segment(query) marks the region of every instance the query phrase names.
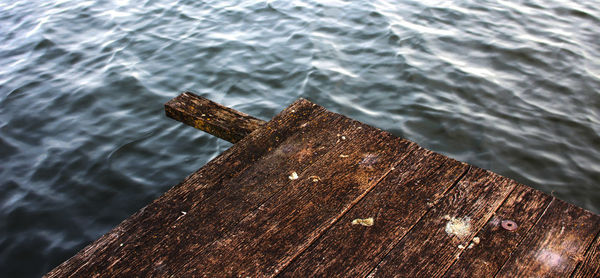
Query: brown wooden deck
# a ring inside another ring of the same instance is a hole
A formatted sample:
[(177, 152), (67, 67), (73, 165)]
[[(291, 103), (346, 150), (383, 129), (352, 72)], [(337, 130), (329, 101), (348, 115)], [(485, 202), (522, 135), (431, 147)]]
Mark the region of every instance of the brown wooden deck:
[(295, 277), (317, 276), (324, 277), (436, 277), (440, 276), (457, 277), (600, 277), (600, 216), (591, 213), (509, 179), (422, 148), (414, 143), (332, 112), (303, 99), (298, 100), (270, 121), (264, 122), (186, 93), (167, 103), (167, 115), (237, 143), (111, 231), (47, 274), (48, 277), (149, 277), (255, 277), (272, 276)]

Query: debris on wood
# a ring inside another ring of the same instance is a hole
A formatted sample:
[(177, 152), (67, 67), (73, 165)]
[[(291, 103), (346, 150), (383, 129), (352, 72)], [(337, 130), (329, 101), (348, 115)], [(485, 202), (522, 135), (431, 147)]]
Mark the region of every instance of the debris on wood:
[(310, 179), (314, 182), (322, 181), (321, 180), (319, 176), (310, 176), (309, 179)]
[(371, 226), (374, 224), (374, 220), (371, 216), (370, 218), (361, 219), (359, 218), (355, 219), (350, 223), (353, 225)]
[(350, 156), (348, 155), (342, 154), (341, 153), (339, 157), (344, 158), (346, 158)]
[(474, 242), (472, 243), (479, 244), (480, 242), (480, 238), (478, 237), (474, 237), (472, 241)]
[(298, 179), (298, 175), (294, 170), (294, 173), (293, 171), (289, 177), (290, 180), (294, 180)]
[(459, 238), (463, 238), (469, 235), (470, 231), (470, 219), (469, 217), (457, 218), (446, 215), (444, 219), (448, 220), (447, 224), (446, 225), (445, 230), (447, 234), (456, 236)]
[(184, 211), (180, 211), (181, 215), (178, 216), (176, 220), (178, 220), (183, 217), (188, 213)]

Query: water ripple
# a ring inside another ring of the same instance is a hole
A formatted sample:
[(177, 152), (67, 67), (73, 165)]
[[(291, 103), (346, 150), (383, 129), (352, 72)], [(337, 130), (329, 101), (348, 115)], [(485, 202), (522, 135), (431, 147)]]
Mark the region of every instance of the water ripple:
[(0, 2), (0, 149), (4, 163), (0, 168), (0, 276), (15, 277), (40, 276), (69, 257), (231, 145), (164, 118), (162, 104), (182, 90), (191, 90), (221, 103), (267, 120), (298, 97), (305, 97), (328, 108), (415, 141), (427, 148), (502, 174), (596, 212), (600, 212), (600, 44), (600, 11), (594, 1), (565, 2), (530, 0), (518, 2), (499, 0), (473, 1), (227, 1), (207, 2), (186, 0), (170, 1), (157, 0), (55, 1), (41, 3), (18, 0)]

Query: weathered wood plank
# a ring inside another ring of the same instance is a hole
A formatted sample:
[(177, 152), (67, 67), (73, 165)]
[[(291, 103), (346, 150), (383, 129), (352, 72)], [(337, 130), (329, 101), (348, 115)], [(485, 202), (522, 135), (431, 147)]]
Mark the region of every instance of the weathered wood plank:
[[(552, 200), (551, 196), (523, 185), (519, 184), (481, 231), (476, 234), (475, 238), (460, 255), (460, 257), (451, 267), (446, 273), (445, 277), (493, 277), (503, 265), (512, 253), (522, 241), (544, 212)], [(502, 227), (503, 220), (505, 224), (509, 221), (514, 221), (517, 225), (514, 230), (508, 230)]]
[(600, 220), (596, 215), (557, 199), (553, 199), (548, 208), (538, 222), (531, 230), (525, 239), (511, 255), (506, 263), (496, 275), (500, 277), (566, 277), (572, 273), (578, 263), (584, 261), (584, 256), (587, 249), (600, 229)]
[(159, 255), (164, 250), (152, 250), (162, 240), (163, 232), (176, 223), (181, 218), (182, 210), (186, 212), (228, 185), (230, 180), (243, 172), (271, 150), (302, 129), (312, 119), (324, 113), (325, 109), (305, 100), (301, 99), (295, 102), (265, 125), (259, 131), (252, 133), (198, 170), (153, 202), (139, 211), (112, 230), (51, 271), (45, 276), (50, 277), (78, 276), (87, 277), (101, 274), (118, 273), (125, 271), (133, 271), (139, 266), (136, 262), (123, 259), (133, 257), (137, 259), (152, 258)]
[(258, 128), (266, 123), (266, 122), (241, 112), (219, 104), (200, 96), (198, 96), (190, 92), (184, 92), (175, 98), (169, 101), (165, 105), (165, 111), (167, 116), (174, 119), (223, 139), (233, 143), (237, 142)]
[(154, 276), (174, 273), (183, 267), (182, 265), (191, 262), (195, 265), (195, 259), (205, 246), (220, 240), (230, 230), (239, 225), (240, 220), (256, 210), (263, 203), (291, 183), (290, 177), (294, 172), (301, 173), (321, 156), (342, 142), (341, 136), (337, 133), (343, 133), (347, 127), (348, 119), (340, 115), (327, 112), (302, 125), (302, 129), (273, 149), (265, 156), (228, 182), (227, 186), (216, 194), (186, 211), (186, 215), (177, 224), (170, 227), (167, 233), (178, 235), (174, 237), (165, 237), (158, 243), (154, 245), (153, 249), (164, 250), (160, 256), (139, 259), (132, 255), (129, 259), (141, 264), (132, 274), (144, 276)]
[[(280, 275), (284, 277), (307, 277), (311, 276), (332, 277), (357, 277), (373, 269), (383, 257), (402, 237), (444, 194), (468, 169), (468, 165), (422, 148), (418, 148), (400, 162), (390, 174), (383, 180), (362, 200), (345, 215), (320, 238), (291, 263)], [(373, 226), (366, 226), (352, 224), (354, 219), (373, 218)]]
[(308, 246), (372, 189), (401, 159), (409, 154), (417, 146), (413, 143), (399, 139), (388, 133), (352, 121), (348, 125), (348, 130), (340, 136), (342, 142), (304, 171), (298, 174), (298, 178), (242, 221), (230, 232), (225, 236), (195, 255), (196, 259), (183, 266), (176, 276), (187, 277), (200, 274), (207, 276), (246, 277), (258, 277), (275, 275)]
[[(573, 274), (572, 277), (577, 278), (587, 277), (591, 278), (600, 277), (600, 233), (598, 233), (594, 241), (586, 253), (584, 262), (580, 265), (578, 267)], [(600, 217), (600, 216), (596, 215), (596, 218)]]
[[(239, 142), (95, 242), (49, 273), (47, 277), (86, 277), (109, 276), (115, 277), (222, 276), (365, 276), (494, 276), (559, 276), (598, 277), (600, 254), (600, 217), (494, 174), (425, 150), (410, 142), (328, 111), (305, 100), (300, 99), (267, 123), (189, 93), (185, 93), (164, 105), (167, 115), (230, 141)], [(502, 220), (514, 220), (520, 227), (510, 232), (500, 228)]]
[(517, 183), (508, 179), (478, 168), (472, 167), (469, 171), (451, 191), (415, 225), (373, 271), (368, 275), (382, 277), (438, 277), (444, 274), (463, 250), (461, 247), (467, 246), (473, 237), (485, 224), (514, 188)]

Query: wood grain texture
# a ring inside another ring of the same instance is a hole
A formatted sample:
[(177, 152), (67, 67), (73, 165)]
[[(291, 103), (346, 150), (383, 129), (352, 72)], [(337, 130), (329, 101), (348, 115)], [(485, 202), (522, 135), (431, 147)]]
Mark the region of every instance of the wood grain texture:
[[(571, 277), (578, 278), (587, 277), (591, 278), (596, 277), (600, 277), (600, 231), (596, 236), (595, 240), (589, 248), (585, 255), (585, 260), (581, 263)], [(594, 217), (599, 218), (600, 216), (597, 215)]]
[[(374, 277), (437, 277), (443, 275), (446, 271), (459, 256), (462, 251), (461, 246), (467, 246), (473, 237), (488, 221), (492, 215), (508, 196), (517, 184), (513, 181), (490, 172), (478, 168), (472, 167), (453, 189), (412, 228), (373, 271), (368, 275)], [(448, 226), (451, 222), (452, 231), (457, 232), (448, 233)]]
[(183, 266), (176, 276), (186, 277), (196, 275), (234, 277), (258, 277), (275, 275), (342, 216), (365, 195), (404, 157), (415, 148), (415, 144), (395, 137), (388, 133), (352, 121), (347, 124), (347, 131), (339, 136), (342, 140), (329, 152), (305, 170), (298, 173), (298, 179), (293, 181), (278, 194), (266, 202), (239, 223), (232, 231), (197, 254), (194, 260)]
[(584, 261), (584, 256), (587, 249), (600, 229), (600, 219), (595, 215), (583, 209), (579, 208), (554, 198), (548, 208), (538, 222), (531, 230), (498, 273), (497, 277), (566, 277), (570, 275), (578, 264)]
[[(416, 144), (326, 110), (306, 100), (298, 100), (267, 123), (185, 92), (165, 105), (167, 115), (237, 143), (111, 231), (50, 272), (45, 277), (182, 277), (283, 276), (290, 277), (323, 276), (327, 277), (394, 276), (425, 277), (454, 276), (559, 276), (598, 277), (600, 217), (490, 172), (448, 158), (421, 148)], [(519, 224), (518, 230), (507, 232), (498, 226), (506, 218)], [(479, 243), (468, 247), (478, 237)]]
[[(92, 277), (112, 273), (131, 272), (136, 270), (140, 265), (130, 260), (137, 259), (144, 260), (147, 256), (150, 261), (164, 251), (152, 249), (165, 237), (170, 235), (163, 234), (181, 218), (182, 211), (186, 212), (190, 209), (229, 185), (229, 181), (254, 164), (271, 150), (302, 129), (311, 120), (325, 112), (323, 108), (301, 98), (256, 132), (252, 133), (198, 170), (153, 202), (124, 221), (115, 228), (48, 273), (46, 277)], [(133, 258), (128, 261), (123, 258)]]
[[(177, 224), (170, 227), (168, 233), (177, 235), (173, 237), (165, 237), (158, 243), (154, 245), (153, 250), (165, 250), (159, 255), (141, 259), (143, 266), (136, 268), (135, 275), (154, 276), (177, 272), (189, 262), (196, 264), (199, 253), (207, 246), (219, 241), (232, 229), (238, 226), (240, 221), (258, 209), (266, 201), (293, 182), (290, 178), (293, 172), (301, 173), (323, 155), (329, 152), (342, 142), (340, 134), (345, 134), (349, 120), (341, 115), (326, 112), (302, 125), (302, 129), (271, 150), (262, 158), (228, 182), (228, 186), (214, 195), (186, 211), (186, 215)], [(134, 256), (130, 256), (130, 260), (141, 261)]]
[[(466, 247), (458, 259), (446, 273), (445, 277), (493, 277), (503, 265), (512, 253), (523, 240), (530, 230), (537, 222), (552, 200), (551, 196), (523, 185), (519, 184), (507, 199), (483, 228), (474, 236), (478, 238), (475, 242), (471, 241)], [(511, 231), (507, 230), (502, 227), (501, 223), (506, 220), (513, 221), (518, 224), (518, 229)]]
[(198, 96), (190, 92), (185, 92), (165, 103), (165, 111), (167, 116), (191, 126), (233, 143), (237, 142), (267, 122), (219, 104), (200, 96)]
[[(468, 169), (467, 165), (419, 147), (398, 164), (393, 171), (372, 190), (369, 194), (347, 213), (318, 240), (297, 258), (280, 275), (284, 277), (307, 277), (311, 276), (346, 277), (358, 277), (374, 268), (383, 257), (400, 239), (444, 194)], [(353, 219), (374, 218), (373, 226), (352, 225)]]

